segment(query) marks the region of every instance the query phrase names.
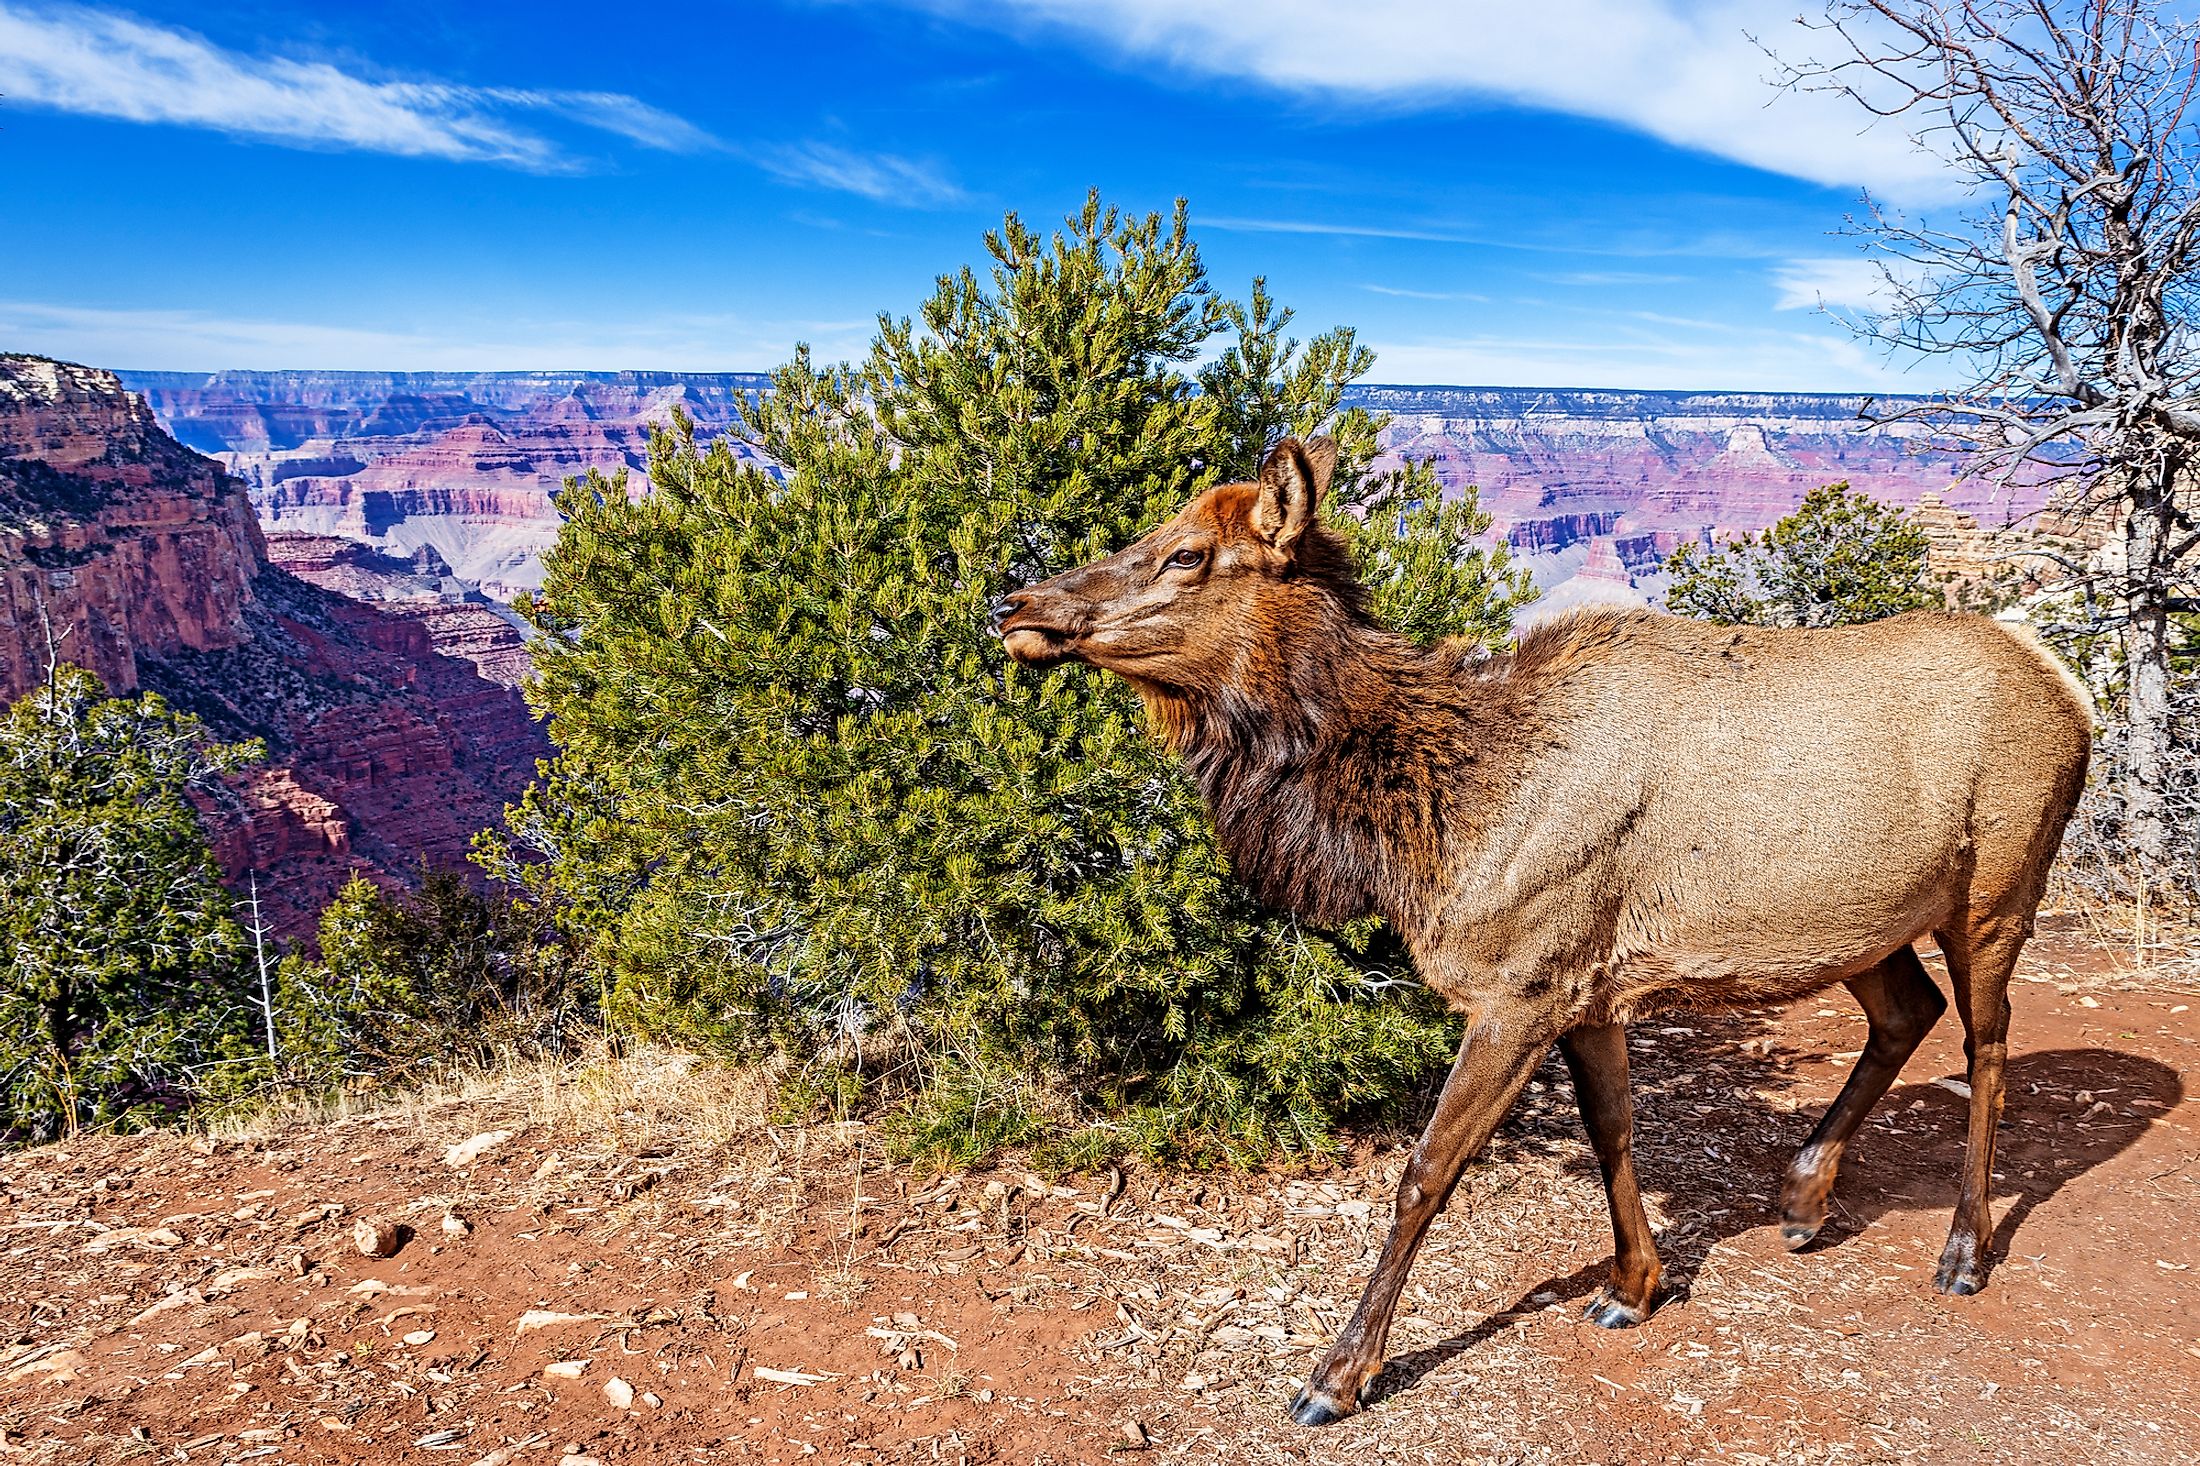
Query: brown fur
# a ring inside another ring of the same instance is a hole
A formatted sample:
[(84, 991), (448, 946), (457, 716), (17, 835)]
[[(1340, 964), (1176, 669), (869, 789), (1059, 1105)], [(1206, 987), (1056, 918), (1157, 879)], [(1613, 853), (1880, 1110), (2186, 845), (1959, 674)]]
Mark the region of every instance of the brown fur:
[(1791, 1241), (1816, 1233), (1841, 1147), (1944, 1004), (1916, 965), (1911, 943), (1934, 934), (1947, 954), (1974, 1052), (1974, 1152), (1938, 1285), (1968, 1293), (1983, 1281), (1987, 1187), (2006, 1021), (2005, 985), (2088, 766), (2091, 713), (2069, 676), (2039, 647), (1984, 618), (1927, 612), (1826, 632), (1728, 628), (1643, 612), (1583, 611), (1538, 625), (1507, 655), (1485, 657), (1457, 644), (1423, 649), (1372, 624), (1345, 545), (1315, 515), (1334, 448), (1285, 441), (1253, 484), (1218, 486), (1134, 546), (1004, 601), (996, 615), (1011, 653), (1037, 664), (1077, 657), (1127, 677), (1205, 795), (1234, 868), (1266, 902), (1324, 925), (1376, 911), (1402, 935), (1425, 982), (1470, 1019), (1470, 1039), (1402, 1186), (1398, 1223), (1361, 1311), (1301, 1397), (1301, 1418), (1334, 1418), (1378, 1361), (1390, 1305), (1426, 1218), (1553, 1040), (1563, 1040), (1612, 1190), (1620, 1248), (1602, 1322), (1636, 1322), (1652, 1305), (1657, 1263), (1633, 1188), (1621, 1023), (1662, 1008), (1756, 1006), (1846, 981), (1866, 1007), (1877, 1044), (1792, 1171), (1783, 1203)]

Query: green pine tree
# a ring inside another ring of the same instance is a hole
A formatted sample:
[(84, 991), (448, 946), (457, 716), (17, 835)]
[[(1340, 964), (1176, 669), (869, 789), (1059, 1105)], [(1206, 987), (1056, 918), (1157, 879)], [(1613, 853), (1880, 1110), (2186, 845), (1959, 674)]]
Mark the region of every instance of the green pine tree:
[(562, 950), (501, 890), (483, 891), (461, 871), (426, 869), (416, 890), (393, 893), (356, 874), (322, 912), (317, 929), (317, 957), (293, 952), (280, 966), (276, 1006), (280, 1055), (288, 1079), (319, 1088), (357, 1077), (415, 1077), (458, 1060), (487, 1063), (503, 1053), (537, 1053), (556, 1049), (588, 1006), (586, 984), (573, 982)]
[[(566, 521), (529, 614), (542, 632), (534, 692), (560, 750), (483, 858), (563, 922), (613, 972), (613, 1013), (625, 1024), (748, 1055), (775, 1048), (818, 1096), (896, 1090), (915, 1097), (903, 1130), (911, 1149), (965, 1156), (1005, 1143), (1083, 1132), (1081, 1155), (1128, 1146), (1215, 1156), (1318, 1143), (1344, 1108), (1395, 1098), (1449, 1057), (1450, 1023), (1429, 1001), (1391, 996), (1367, 923), (1335, 942), (1256, 909), (1228, 873), (1195, 794), (1144, 729), (1138, 704), (1118, 680), (1076, 667), (1041, 676), (1009, 664), (984, 628), (1000, 593), (1120, 547), (1223, 474), (1244, 475), (1276, 435), (1330, 421), (1345, 449), (1343, 517), (1388, 613), (1418, 634), (1501, 639), (1529, 584), (1502, 554), (1469, 544), (1488, 523), (1470, 499), (1446, 504), (1426, 469), (1369, 474), (1378, 423), (1337, 403), (1372, 357), (1341, 329), (1299, 347), (1261, 284), (1245, 308), (1214, 300), (1180, 208), (1174, 219), (1121, 217), (1094, 200), (1051, 239), (1010, 218), (986, 239), (989, 267), (943, 277), (915, 320), (885, 318), (863, 363), (822, 368), (800, 351), (745, 414), (744, 435), (776, 473), (677, 427), (657, 444), (648, 496), (593, 477), (560, 498)], [(1229, 346), (1196, 377), (1189, 364), (1222, 333)]]
[(234, 1088), (260, 1073), (246, 974), (248, 953), (189, 794), (260, 755), (257, 746), (211, 743), (196, 719), (173, 711), (156, 695), (109, 699), (94, 674), (64, 665), (0, 716), (0, 1137), (45, 1141), (89, 1123), (133, 1123), (166, 1116), (206, 1093)]
[(1812, 490), (1798, 509), (1759, 535), (1733, 541), (1721, 550), (1685, 545), (1665, 565), (1672, 582), (1664, 600), (1673, 612), (1729, 624), (1821, 627), (1875, 620), (1907, 610), (1944, 607), (1948, 599), (1929, 570), (1927, 537), (1904, 511), (1853, 491), (1844, 481)]

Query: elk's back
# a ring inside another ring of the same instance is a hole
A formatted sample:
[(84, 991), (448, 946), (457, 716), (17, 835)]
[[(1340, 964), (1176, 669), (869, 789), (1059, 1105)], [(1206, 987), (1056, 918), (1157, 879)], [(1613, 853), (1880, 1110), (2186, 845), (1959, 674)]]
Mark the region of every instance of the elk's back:
[(1916, 612), (1868, 625), (1817, 631), (1728, 628), (1648, 613), (1590, 612), (1562, 619), (1524, 637), (1513, 671), (1536, 714), (1537, 752), (1524, 759), (1516, 789), (1461, 876), (1449, 925), (1486, 924), (1473, 965), (1595, 972), (1593, 1005), (1624, 1012), (1678, 1002), (1724, 1006), (1783, 997), (1855, 972), (1967, 910), (2036, 888), (2082, 785), (2091, 739), (2091, 712), (2074, 680), (2041, 648), (1982, 616)]

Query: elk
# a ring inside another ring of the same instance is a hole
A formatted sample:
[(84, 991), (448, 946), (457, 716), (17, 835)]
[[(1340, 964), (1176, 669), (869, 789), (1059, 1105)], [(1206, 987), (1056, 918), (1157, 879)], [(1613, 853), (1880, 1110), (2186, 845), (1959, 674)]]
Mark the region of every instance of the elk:
[(1421, 980), (1465, 1018), (1466, 1038), (1398, 1183), (1392, 1228), (1356, 1311), (1296, 1397), (1293, 1419), (1314, 1426), (1351, 1414), (1380, 1365), (1395, 1304), (1425, 1230), (1554, 1041), (1562, 1052), (1603, 1177), (1616, 1241), (1608, 1285), (1589, 1306), (1590, 1321), (1611, 1329), (1642, 1323), (1657, 1301), (1660, 1264), (1635, 1177), (1626, 1023), (1672, 1008), (1714, 1010), (1785, 1002), (1841, 982), (1864, 1008), (1870, 1036), (1849, 1080), (1786, 1171), (1779, 1207), (1783, 1240), (1800, 1248), (1821, 1230), (1843, 1150), (1947, 1004), (1912, 944), (1937, 939), (1965, 1033), (1971, 1089), (1967, 1159), (1935, 1289), (1963, 1296), (1984, 1286), (1992, 1233), (1989, 1191), (2007, 1051), (2007, 986), (2091, 756), (2091, 704), (2073, 677), (2040, 646), (1982, 616), (1921, 612), (1825, 631), (1724, 627), (1649, 612), (1593, 610), (1548, 619), (1497, 656), (1451, 642), (1426, 649), (1376, 625), (1346, 545), (1319, 517), (1337, 449), (1317, 438), (1276, 445), (1252, 482), (1217, 485), (1121, 552), (1008, 595), (991, 613), (1007, 654), (1035, 667), (1076, 660), (1123, 676), (1201, 790), (1234, 870), (1264, 902), (1322, 926), (1377, 912), (1403, 940)]

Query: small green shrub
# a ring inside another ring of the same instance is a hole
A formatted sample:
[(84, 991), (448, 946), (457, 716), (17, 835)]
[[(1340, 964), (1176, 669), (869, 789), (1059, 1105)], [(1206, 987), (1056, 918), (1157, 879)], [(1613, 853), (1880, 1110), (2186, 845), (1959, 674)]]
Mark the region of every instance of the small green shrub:
[(1719, 550), (1685, 545), (1665, 565), (1672, 580), (1664, 602), (1673, 612), (1729, 624), (1822, 627), (1875, 620), (1912, 609), (1945, 607), (1949, 597), (1930, 571), (1926, 533), (1905, 513), (1837, 483), (1809, 491), (1799, 508), (1759, 535), (1734, 541)]
[(246, 985), (246, 950), (190, 794), (260, 755), (256, 745), (213, 743), (197, 719), (175, 712), (156, 694), (108, 699), (96, 675), (64, 665), (0, 716), (0, 1139), (46, 1141), (90, 1124), (138, 1125), (173, 1115), (198, 1099), (248, 1086), (266, 1075)]
[(555, 1052), (593, 1015), (593, 990), (576, 980), (561, 946), (503, 891), (483, 892), (458, 871), (429, 870), (415, 892), (387, 891), (363, 877), (354, 877), (321, 914), (318, 931), (319, 958), (293, 953), (280, 963), (276, 987), (277, 1046), (285, 1078), (310, 1087), (330, 1087), (355, 1078), (406, 1080), (458, 1062), (488, 1062), (511, 1055)]

